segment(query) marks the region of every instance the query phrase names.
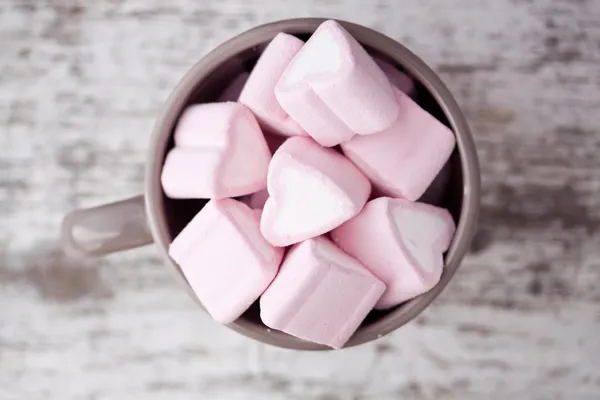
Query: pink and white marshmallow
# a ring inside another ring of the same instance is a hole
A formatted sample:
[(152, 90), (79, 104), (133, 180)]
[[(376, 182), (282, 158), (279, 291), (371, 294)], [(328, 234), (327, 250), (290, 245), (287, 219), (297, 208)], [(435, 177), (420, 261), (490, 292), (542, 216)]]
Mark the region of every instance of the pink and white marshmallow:
[(266, 188), (266, 177), (271, 154), (261, 130), (253, 114), (244, 106), (238, 103), (229, 102), (194, 105), (184, 112), (176, 128), (174, 136), (175, 146), (166, 157), (161, 178), (163, 189), (168, 197), (175, 198), (217, 198), (234, 197), (252, 193)]
[(274, 89), (283, 72), (293, 57), (300, 51), (304, 42), (294, 36), (280, 32), (264, 50), (250, 74), (239, 97), (239, 101), (250, 109), (256, 116), (263, 130), (286, 136), (307, 135), (297, 122), (292, 119), (282, 108), (275, 97)]
[(309, 341), (329, 346), (337, 349), (343, 346), (359, 326), (381, 296), (385, 289), (385, 285), (360, 263), (346, 254), (325, 237), (317, 237), (303, 242), (291, 248), (284, 260), (278, 274), (260, 299), (261, 319), (267, 326)]
[(409, 96), (394, 88), (399, 108), (399, 114), (395, 123), (383, 132), (367, 136), (356, 136), (350, 141), (341, 144), (343, 152), (371, 181), (376, 188), (384, 194), (393, 197), (402, 197), (413, 201), (418, 199), (430, 185), (443, 166), (448, 160), (455, 146), (455, 137), (452, 131), (427, 112), (418, 106)]
[(221, 94), (217, 100), (217, 102), (227, 102), (232, 101), (234, 102), (238, 100), (241, 93), (248, 79), (250, 74), (247, 72), (242, 72), (233, 79)]
[(359, 215), (331, 232), (332, 239), (342, 250), (362, 263), (375, 275), (386, 284), (387, 290), (377, 303), (376, 308), (383, 309), (392, 307), (428, 291), (440, 280), (444, 264), (443, 255), (448, 248), (455, 232), (454, 221), (447, 210), (421, 203), (415, 203), (407, 200), (384, 197), (369, 201)]
[(369, 197), (371, 186), (367, 178), (345, 157), (332, 149), (322, 147), (308, 137), (295, 137), (287, 140), (274, 155), (269, 166), (267, 184), (269, 196), (264, 206), (261, 222), (261, 232), (268, 241), (276, 246), (287, 246), (325, 233), (338, 226), (358, 214)]
[(398, 106), (388, 79), (372, 58), (352, 36), (336, 21), (327, 21), (320, 25), (284, 71), (275, 88), (275, 94), (282, 108), (308, 132), (321, 145), (331, 147), (348, 140), (355, 135), (368, 135), (388, 129), (396, 119), (398, 114)]
[(178, 265), (196, 295), (211, 316), (218, 322), (229, 323), (238, 318), (264, 292), (275, 276), (283, 257), (284, 249), (274, 247), (264, 240), (259, 229), (259, 215), (241, 202), (232, 199), (210, 200), (175, 239), (169, 249), (169, 254)]

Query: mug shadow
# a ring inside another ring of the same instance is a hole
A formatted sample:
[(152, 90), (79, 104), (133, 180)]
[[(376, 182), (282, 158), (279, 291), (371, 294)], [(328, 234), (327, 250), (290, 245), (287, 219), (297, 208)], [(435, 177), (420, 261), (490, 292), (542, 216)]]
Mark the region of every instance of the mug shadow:
[(58, 241), (43, 240), (37, 243), (31, 251), (12, 254), (5, 254), (0, 264), (0, 286), (26, 286), (32, 288), (42, 300), (57, 303), (67, 303), (76, 301), (84, 298), (101, 299), (113, 297), (113, 292), (104, 280), (97, 265), (100, 261), (91, 259), (79, 260), (67, 257), (63, 252)]

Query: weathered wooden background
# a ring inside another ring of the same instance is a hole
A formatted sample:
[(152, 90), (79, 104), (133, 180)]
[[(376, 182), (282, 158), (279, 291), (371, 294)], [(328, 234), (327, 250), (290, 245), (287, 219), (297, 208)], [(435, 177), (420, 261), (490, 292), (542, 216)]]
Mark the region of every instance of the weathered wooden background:
[[(136, 399), (416, 399), (600, 399), (600, 26), (600, 0), (458, 0), (454, 1), (340, 0), (114, 0), (110, 1), (0, 0), (0, 399), (82, 399), (91, 400)], [(304, 16), (331, 16), (354, 21), (380, 30), (404, 43), (436, 68), (456, 95), (472, 124), (482, 163), (484, 192), (480, 231), (471, 254), (447, 291), (414, 323), (377, 343), (335, 353), (297, 353), (259, 345), (211, 322), (178, 287), (151, 247), (80, 265), (64, 259), (55, 247), (61, 215), (74, 207), (91, 206), (141, 192), (145, 151), (155, 116), (172, 87), (195, 61), (220, 42), (254, 25), (278, 19)]]

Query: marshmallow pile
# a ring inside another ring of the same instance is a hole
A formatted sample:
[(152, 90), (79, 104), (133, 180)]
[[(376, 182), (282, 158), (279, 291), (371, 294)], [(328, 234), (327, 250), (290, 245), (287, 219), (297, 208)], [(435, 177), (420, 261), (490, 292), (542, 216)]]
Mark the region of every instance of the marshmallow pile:
[(432, 189), (443, 190), (444, 167), (455, 147), (455, 134), (413, 101), (414, 84), (411, 78), (384, 60), (374, 58), (336, 21), (323, 22), (306, 43), (293, 36), (281, 32), (268, 44), (252, 71), (234, 78), (215, 103), (192, 105), (182, 114), (174, 133), (175, 146), (166, 157), (162, 173), (162, 185), (166, 196), (177, 199), (211, 199), (170, 244), (169, 254), (179, 266), (196, 295), (211, 316), (222, 324), (234, 321), (260, 297), (260, 313), (263, 324), (299, 338), (336, 348), (342, 347), (372, 309), (389, 309), (431, 289), (440, 279), (444, 263), (443, 256), (453, 239), (455, 223), (447, 210), (417, 201)]

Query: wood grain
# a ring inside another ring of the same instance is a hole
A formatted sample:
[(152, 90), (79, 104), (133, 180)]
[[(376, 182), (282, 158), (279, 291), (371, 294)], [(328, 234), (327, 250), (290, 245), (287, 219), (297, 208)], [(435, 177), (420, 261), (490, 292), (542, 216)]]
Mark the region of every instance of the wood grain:
[[(292, 0), (138, 1), (1, 0), (0, 5), (0, 257), (0, 399), (309, 399), (547, 399), (592, 400), (600, 397), (600, 120), (600, 2), (592, 0), (478, 0), (434, 1)], [(156, 114), (174, 84), (203, 54), (233, 35), (263, 22), (302, 16), (329, 16), (353, 21), (376, 28), (402, 42), (436, 68), (456, 96), (472, 125), (482, 165), (483, 189), (481, 228), (469, 256), (449, 288), (416, 322), (375, 343), (335, 353), (297, 353), (259, 345), (211, 322), (182, 292), (151, 247), (81, 264), (66, 260), (56, 248), (60, 216), (74, 207), (91, 206), (141, 192), (145, 149)]]

